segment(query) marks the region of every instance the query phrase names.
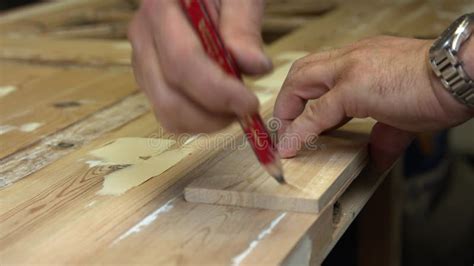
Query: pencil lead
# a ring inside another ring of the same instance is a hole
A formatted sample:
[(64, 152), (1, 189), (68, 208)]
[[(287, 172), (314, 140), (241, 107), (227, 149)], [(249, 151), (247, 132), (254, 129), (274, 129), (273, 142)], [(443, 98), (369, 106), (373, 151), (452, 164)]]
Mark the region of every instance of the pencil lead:
[(286, 183), (285, 179), (283, 175), (277, 175), (279, 176), (275, 176), (275, 179), (281, 184), (286, 184)]

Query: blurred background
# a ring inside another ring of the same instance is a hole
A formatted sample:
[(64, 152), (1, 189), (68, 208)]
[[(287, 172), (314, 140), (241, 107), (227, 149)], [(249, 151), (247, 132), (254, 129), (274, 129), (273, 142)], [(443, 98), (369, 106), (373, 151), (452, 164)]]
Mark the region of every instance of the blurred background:
[[(372, 265), (382, 260), (388, 265), (474, 265), (474, 120), (450, 130), (420, 134), (379, 190), (325, 261), (324, 265)], [(268, 45), (310, 21), (327, 16), (345, 6), (351, 6), (354, 11), (354, 24), (359, 23), (359, 17), (390, 8), (395, 5), (413, 2), (413, 8), (437, 13), (431, 25), (424, 25), (408, 30), (413, 33), (407, 37), (433, 39), (455, 18), (465, 13), (474, 11), (474, 1), (447, 0), (443, 1), (411, 1), (407, 0), (391, 1), (363, 1), (297, 0), (267, 0), (267, 5), (262, 33), (265, 41)], [(32, 17), (0, 30), (3, 35), (31, 35), (52, 36), (61, 38), (126, 39), (126, 31), (128, 22), (139, 5), (139, 0), (99, 0), (82, 8), (46, 17)], [(0, 7), (2, 14), (27, 6), (56, 1), (22, 0), (1, 0)], [(397, 29), (389, 25), (381, 25), (381, 34), (396, 35)], [(334, 34), (343, 34), (350, 29), (340, 29), (334, 23)], [(373, 243), (379, 243), (380, 250), (373, 248)], [(381, 215), (373, 216), (374, 212)], [(90, 3), (95, 1), (84, 1)]]

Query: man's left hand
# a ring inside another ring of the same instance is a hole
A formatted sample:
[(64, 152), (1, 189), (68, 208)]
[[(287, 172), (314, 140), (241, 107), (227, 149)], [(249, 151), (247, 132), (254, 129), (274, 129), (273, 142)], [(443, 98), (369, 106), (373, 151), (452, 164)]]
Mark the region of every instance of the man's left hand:
[[(377, 37), (360, 41), (344, 48), (310, 55), (299, 60), (293, 65), (278, 97), (273, 114), (284, 123), (279, 132), (280, 137), (279, 150), (283, 157), (295, 156), (301, 143), (308, 142), (321, 133), (337, 126), (352, 118), (362, 118), (371, 117), (378, 121), (372, 131), (371, 140), (371, 149), (372, 157), (381, 168), (386, 168), (401, 154), (412, 140), (413, 132), (441, 129), (459, 124), (469, 119), (473, 115), (467, 108), (455, 100), (442, 86), (431, 70), (428, 62), (428, 51), (433, 41), (390, 37)], [(298, 143), (294, 143), (295, 138)]]

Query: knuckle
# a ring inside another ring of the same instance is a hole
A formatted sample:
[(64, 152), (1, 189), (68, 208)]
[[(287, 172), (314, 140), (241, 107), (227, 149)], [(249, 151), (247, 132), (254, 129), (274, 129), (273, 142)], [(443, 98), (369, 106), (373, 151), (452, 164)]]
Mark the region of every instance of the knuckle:
[(303, 57), (296, 60), (292, 65), (290, 69), (289, 73), (295, 73), (301, 71), (307, 64), (307, 57)]
[(291, 84), (294, 80), (297, 75), (302, 71), (306, 64), (305, 61), (306, 61), (305, 58), (299, 58), (301, 59), (297, 59), (291, 66), (288, 72), (288, 74), (285, 80), (284, 85), (285, 86)]
[(307, 117), (314, 117), (317, 113), (319, 109), (319, 106), (321, 101), (318, 101), (318, 103), (312, 103), (308, 104), (304, 110), (305, 113)]

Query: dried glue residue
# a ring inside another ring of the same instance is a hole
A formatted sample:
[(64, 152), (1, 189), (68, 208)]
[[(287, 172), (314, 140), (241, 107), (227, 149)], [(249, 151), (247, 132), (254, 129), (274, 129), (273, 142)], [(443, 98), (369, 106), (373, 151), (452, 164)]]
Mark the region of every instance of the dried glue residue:
[(84, 207), (86, 208), (90, 208), (96, 204), (98, 202), (95, 200), (90, 202)]
[(41, 124), (43, 123), (33, 122), (32, 123), (28, 123), (24, 124), (19, 127), (19, 130), (23, 132), (30, 132), (34, 131), (43, 125)]
[(159, 175), (173, 166), (191, 153), (189, 149), (176, 149), (172, 150), (166, 151), (159, 155), (141, 163), (134, 165), (112, 173), (104, 177), (103, 188), (97, 193), (101, 195), (119, 195), (134, 187), (138, 186), (152, 177)]
[(0, 135), (7, 133), (14, 130), (18, 130), (22, 132), (32, 132), (34, 131), (43, 125), (42, 123), (33, 122), (31, 123), (27, 123), (20, 126), (4, 125), (0, 125)]
[(3, 97), (15, 91), (16, 91), (16, 87), (14, 86), (0, 86), (0, 97)]
[(194, 135), (192, 136), (185, 141), (183, 145), (188, 145), (198, 138), (200, 136), (198, 135)]
[(97, 193), (101, 195), (120, 195), (132, 188), (138, 186), (149, 179), (164, 172), (191, 153), (191, 149), (186, 148), (174, 149), (169, 150), (177, 141), (166, 139), (144, 138), (122, 138), (109, 143), (103, 147), (89, 153), (100, 160), (93, 160), (87, 161), (89, 166), (108, 165), (131, 165), (123, 169), (114, 172), (104, 177), (103, 188)]
[(172, 203), (177, 199), (180, 195), (168, 201), (143, 219), (128, 230), (113, 242), (112, 245), (116, 244), (120, 241), (128, 237), (133, 234), (138, 233), (144, 228), (151, 224), (153, 222), (162, 214), (168, 212), (174, 207)]
[(98, 166), (104, 165), (108, 165), (109, 164), (103, 161), (97, 160), (89, 160), (84, 163), (88, 164), (89, 168), (92, 168)]
[(170, 148), (176, 141), (167, 139), (145, 138), (120, 138), (103, 146), (103, 147), (90, 152), (90, 154), (104, 162), (103, 164), (112, 164), (119, 165), (140, 163), (149, 159), (154, 156), (158, 155)]

